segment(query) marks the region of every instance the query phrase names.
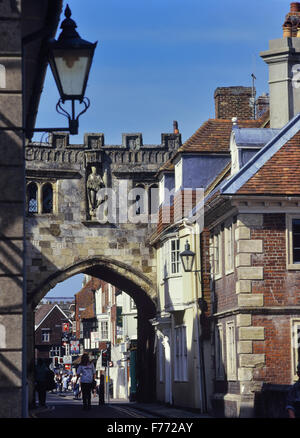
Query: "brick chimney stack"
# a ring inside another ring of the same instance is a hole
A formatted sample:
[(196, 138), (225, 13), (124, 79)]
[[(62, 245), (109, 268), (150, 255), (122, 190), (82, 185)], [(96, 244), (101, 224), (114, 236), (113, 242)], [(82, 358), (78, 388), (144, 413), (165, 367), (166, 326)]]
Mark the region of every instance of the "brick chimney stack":
[(290, 5), (290, 12), (286, 15), (284, 24), (283, 25), (283, 38), (290, 37), (300, 37), (300, 3), (298, 2), (292, 2)]
[(216, 89), (214, 94), (215, 104), (215, 117), (218, 119), (232, 119), (232, 117), (236, 117), (240, 120), (247, 120), (253, 118), (253, 89), (250, 87), (235, 86), (233, 87), (220, 87)]
[(173, 121), (173, 133), (175, 134), (179, 134), (178, 123), (177, 121)]

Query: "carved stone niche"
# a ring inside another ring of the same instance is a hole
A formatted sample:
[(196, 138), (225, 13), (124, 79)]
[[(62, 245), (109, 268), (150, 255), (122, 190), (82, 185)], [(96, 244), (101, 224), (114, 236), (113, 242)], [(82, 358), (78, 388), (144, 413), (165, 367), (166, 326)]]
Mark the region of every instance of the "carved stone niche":
[(102, 133), (86, 133), (84, 136), (84, 142), (85, 146), (89, 149), (99, 149), (104, 146), (104, 134)]
[(61, 149), (66, 148), (69, 144), (69, 133), (62, 132), (58, 133), (54, 133), (56, 132), (49, 134), (49, 142), (54, 148)]
[(162, 146), (168, 149), (169, 150), (175, 150), (182, 145), (181, 135), (179, 132), (178, 134), (174, 133), (162, 133), (161, 136), (161, 140)]
[(124, 133), (126, 134), (122, 134), (122, 146), (132, 150), (139, 150), (140, 148), (143, 144), (142, 133)]
[(95, 165), (98, 163), (102, 163), (104, 158), (103, 151), (97, 150), (89, 150), (91, 151), (86, 151), (84, 152), (85, 158), (85, 163), (86, 167), (89, 165)]

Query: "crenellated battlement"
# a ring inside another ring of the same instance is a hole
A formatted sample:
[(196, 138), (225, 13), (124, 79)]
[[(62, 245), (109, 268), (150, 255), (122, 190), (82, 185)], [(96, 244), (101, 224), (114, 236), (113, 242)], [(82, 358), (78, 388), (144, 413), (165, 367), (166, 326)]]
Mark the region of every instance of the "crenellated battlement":
[(119, 145), (105, 145), (104, 133), (85, 133), (83, 144), (70, 144), (69, 133), (54, 133), (49, 135), (49, 142), (32, 142), (27, 144), (25, 154), (28, 169), (32, 169), (42, 166), (43, 168), (49, 166), (65, 165), (79, 167), (85, 166), (89, 163), (101, 163), (106, 162), (110, 164), (114, 171), (116, 166), (128, 166), (128, 171), (137, 166), (143, 165), (143, 171), (147, 171), (146, 167), (149, 166), (149, 170), (154, 171), (171, 158), (173, 154), (182, 144), (180, 133), (165, 133), (161, 134), (161, 144), (143, 144), (143, 138), (141, 133), (126, 133), (122, 134), (122, 143)]

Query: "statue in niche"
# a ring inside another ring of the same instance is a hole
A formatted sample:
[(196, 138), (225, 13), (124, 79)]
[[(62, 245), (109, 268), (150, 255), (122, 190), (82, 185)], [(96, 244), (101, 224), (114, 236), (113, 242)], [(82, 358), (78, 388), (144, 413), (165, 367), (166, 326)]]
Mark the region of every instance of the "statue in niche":
[(97, 197), (97, 193), (101, 188), (105, 188), (105, 184), (100, 174), (97, 173), (97, 168), (94, 166), (91, 167), (91, 172), (88, 177), (87, 182), (87, 188), (89, 207), (89, 213), (92, 219), (96, 219), (96, 211), (99, 206), (105, 199), (105, 197)]

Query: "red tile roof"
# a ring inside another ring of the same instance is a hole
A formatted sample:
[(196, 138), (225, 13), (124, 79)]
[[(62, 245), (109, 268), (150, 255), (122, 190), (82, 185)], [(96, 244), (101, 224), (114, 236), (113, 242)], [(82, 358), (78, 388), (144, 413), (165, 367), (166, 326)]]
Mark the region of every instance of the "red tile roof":
[[(170, 171), (174, 170), (174, 159), (180, 152), (205, 153), (224, 153), (229, 154), (230, 150), (230, 138), (233, 124), (232, 120), (226, 119), (209, 119), (180, 147), (178, 149), (173, 157), (169, 160), (160, 168), (158, 173), (162, 171)], [(267, 127), (269, 119), (269, 110), (263, 114), (261, 118), (256, 120), (238, 120), (239, 127), (244, 128), (252, 128)]]
[(39, 325), (40, 323), (46, 316), (55, 306), (55, 304), (51, 304), (45, 303), (46, 304), (42, 304), (36, 309), (35, 314), (35, 325)]
[[(190, 152), (229, 153), (229, 142), (233, 125), (232, 120), (224, 119), (209, 119), (178, 149), (178, 152)], [(239, 127), (244, 128), (250, 128), (261, 127), (266, 118), (265, 114), (261, 119), (255, 120), (238, 120)]]
[(237, 192), (237, 194), (257, 194), (261, 195), (265, 194), (280, 195), (300, 195), (300, 132), (299, 132), (284, 145), (258, 170), (256, 174), (245, 183)]

